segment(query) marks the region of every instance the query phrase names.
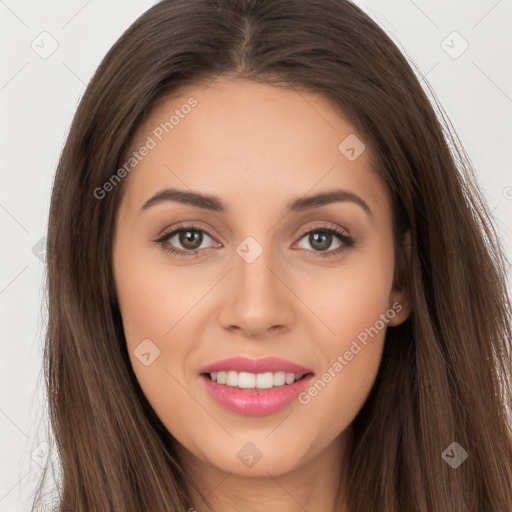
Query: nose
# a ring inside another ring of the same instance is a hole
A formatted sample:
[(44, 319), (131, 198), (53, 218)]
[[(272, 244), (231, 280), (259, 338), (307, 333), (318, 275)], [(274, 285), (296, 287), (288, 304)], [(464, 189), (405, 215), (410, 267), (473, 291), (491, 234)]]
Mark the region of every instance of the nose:
[(263, 337), (290, 329), (296, 316), (297, 299), (287, 283), (287, 275), (283, 265), (279, 263), (270, 250), (263, 248), (263, 252), (253, 261), (245, 259), (235, 252), (233, 256), (233, 270), (228, 274), (223, 304), (220, 313), (219, 319), (223, 328), (233, 331), (239, 331), (247, 337)]

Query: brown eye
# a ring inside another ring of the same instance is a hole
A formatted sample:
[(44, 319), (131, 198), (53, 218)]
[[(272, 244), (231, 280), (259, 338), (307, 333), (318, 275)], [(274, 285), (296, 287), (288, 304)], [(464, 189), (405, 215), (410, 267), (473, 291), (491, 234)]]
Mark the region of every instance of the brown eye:
[(199, 248), (203, 239), (202, 231), (196, 230), (192, 230), (186, 229), (188, 230), (181, 230), (178, 234), (178, 239), (180, 244), (182, 244), (183, 248), (187, 250), (195, 250)]
[(175, 229), (154, 241), (161, 244), (165, 250), (171, 253), (184, 256), (188, 255), (197, 254), (199, 250), (205, 248), (201, 246), (205, 240), (205, 237), (214, 241), (213, 237), (207, 233), (204, 229), (197, 228), (192, 226), (190, 227), (185, 226)]
[(308, 240), (312, 247), (320, 251), (324, 251), (328, 249), (331, 245), (333, 237), (331, 233), (323, 232), (317, 231), (319, 232), (310, 232)]
[[(164, 250), (172, 254), (179, 256), (189, 256), (193, 255), (198, 256), (203, 249), (207, 249), (210, 247), (201, 247), (206, 237), (210, 239), (217, 244), (217, 247), (222, 246), (206, 230), (193, 226), (180, 226), (154, 241), (161, 244)], [(300, 240), (307, 238), (310, 248), (306, 247), (307, 251), (312, 253), (317, 256), (327, 257), (336, 255), (347, 249), (356, 245), (356, 241), (351, 238), (344, 232), (334, 227), (325, 227), (321, 227), (308, 231), (301, 236)], [(331, 250), (331, 246), (337, 238), (338, 244)]]
[[(303, 234), (301, 240), (307, 237), (307, 240), (312, 251), (313, 252), (320, 256), (327, 256), (336, 255), (349, 248), (355, 246), (355, 241), (348, 236), (348, 235), (334, 227), (320, 227)], [(335, 246), (333, 250), (329, 250), (332, 244), (335, 239), (337, 239), (339, 244)]]

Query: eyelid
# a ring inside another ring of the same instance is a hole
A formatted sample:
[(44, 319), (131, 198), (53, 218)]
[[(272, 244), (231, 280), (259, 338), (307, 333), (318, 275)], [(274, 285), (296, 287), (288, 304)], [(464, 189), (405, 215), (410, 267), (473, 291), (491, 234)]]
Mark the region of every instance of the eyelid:
[(301, 238), (305, 235), (311, 232), (316, 230), (321, 231), (322, 229), (335, 231), (337, 233), (347, 237), (350, 237), (348, 230), (337, 226), (328, 222), (324, 222), (319, 225), (314, 225), (304, 229), (300, 231), (298, 236)]
[[(351, 247), (358, 244), (350, 235), (348, 231), (328, 222), (324, 222), (319, 225), (310, 226), (301, 230), (300, 234), (296, 235), (297, 239), (296, 243), (300, 241), (304, 236), (312, 232), (319, 231), (326, 231), (334, 234), (341, 240), (341, 246), (333, 250), (323, 251), (311, 251), (307, 250), (306, 252), (313, 253), (314, 256), (327, 257), (336, 255)], [(173, 226), (171, 230), (166, 230), (163, 234), (153, 241), (164, 246), (167, 241), (181, 231), (189, 230), (194, 231), (201, 231), (205, 233), (216, 242), (219, 243), (214, 235), (207, 228), (201, 227), (199, 221), (189, 221)], [(174, 253), (178, 256), (183, 256), (198, 255), (199, 253), (214, 248), (212, 247), (190, 250), (175, 248), (164, 248), (167, 252)]]
[[(209, 230), (209, 229), (204, 227), (199, 224), (195, 223), (194, 224), (185, 222), (184, 223), (180, 223), (172, 227), (172, 229), (167, 229), (154, 241), (157, 242), (163, 241), (169, 238), (170, 236), (175, 234), (180, 231), (188, 229), (194, 231), (202, 231), (204, 232), (213, 239), (216, 240), (216, 238)], [(198, 222), (197, 220), (193, 222)]]
[[(166, 238), (170, 235), (183, 229), (188, 229), (198, 231), (203, 231), (211, 237), (211, 238), (216, 240), (216, 236), (211, 233), (208, 228), (202, 227), (201, 225), (184, 222), (185, 223), (180, 223), (174, 226), (170, 230), (166, 230), (160, 235), (156, 241)], [(338, 227), (336, 225), (326, 222), (319, 225), (313, 225), (303, 229), (297, 234), (295, 236), (300, 238), (314, 230), (320, 230), (323, 228), (331, 230), (350, 238), (350, 233), (346, 229)], [(190, 221), (193, 222), (200, 222), (198, 221)]]

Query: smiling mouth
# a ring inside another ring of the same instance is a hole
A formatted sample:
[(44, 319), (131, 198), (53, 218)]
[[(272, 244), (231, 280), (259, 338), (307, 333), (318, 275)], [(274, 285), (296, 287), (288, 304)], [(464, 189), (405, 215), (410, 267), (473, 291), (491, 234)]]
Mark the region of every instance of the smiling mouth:
[(290, 372), (279, 371), (275, 372), (268, 372), (256, 374), (247, 372), (227, 371), (218, 371), (214, 372), (202, 373), (201, 375), (218, 384), (237, 389), (252, 390), (256, 390), (273, 389), (281, 387), (286, 387), (314, 374), (311, 372), (297, 374)]

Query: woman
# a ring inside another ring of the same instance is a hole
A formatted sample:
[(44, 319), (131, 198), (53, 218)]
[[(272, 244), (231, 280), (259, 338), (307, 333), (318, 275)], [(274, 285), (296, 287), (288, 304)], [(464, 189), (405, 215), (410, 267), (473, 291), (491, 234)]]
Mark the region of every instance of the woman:
[(324, 511), (509, 511), (512, 501), (510, 306), (502, 248), (463, 151), (444, 130), (408, 63), (384, 32), (356, 6), (345, 0), (163, 0), (141, 16), (116, 43), (97, 70), (80, 103), (57, 170), (51, 204), (48, 239), (49, 325), (45, 355), (51, 419), (62, 467), (62, 493), (58, 510), (164, 511), (299, 510)]

